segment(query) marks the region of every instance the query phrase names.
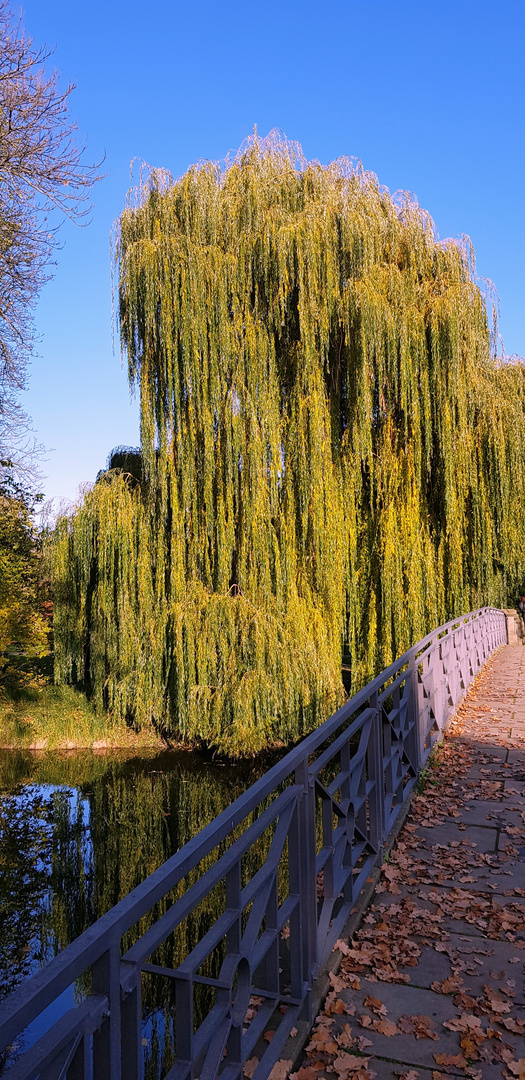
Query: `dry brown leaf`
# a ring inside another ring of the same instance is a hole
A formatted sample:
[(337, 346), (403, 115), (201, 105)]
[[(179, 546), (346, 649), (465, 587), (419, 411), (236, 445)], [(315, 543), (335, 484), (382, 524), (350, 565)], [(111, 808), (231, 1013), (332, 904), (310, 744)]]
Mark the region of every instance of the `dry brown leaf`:
[(460, 1017), (452, 1018), (450, 1020), (442, 1022), (444, 1027), (446, 1027), (450, 1030), (458, 1031), (482, 1033), (481, 1018), (475, 1015), (469, 1014), (462, 1014)]
[(329, 975), (330, 984), (337, 994), (347, 987), (347, 983), (341, 977), (337, 976), (330, 972)]
[(269, 1076), (269, 1080), (287, 1080), (288, 1075), (293, 1063), (293, 1060), (279, 1060), (274, 1066)]
[(373, 1046), (373, 1042), (363, 1036), (359, 1035), (356, 1040), (357, 1044), (357, 1049), (362, 1053), (366, 1053), (369, 1047)]
[(477, 1003), (476, 999), (468, 995), (463, 993), (458, 993), (453, 999), (454, 1004), (457, 1008), (465, 1010), (472, 1010), (477, 1007)]
[(388, 1011), (385, 1005), (378, 999), (372, 996), (368, 996), (364, 1001), (364, 1006), (369, 1008), (377, 1015), (382, 1016), (386, 1015)]
[(444, 979), (440, 982), (435, 981), (431, 985), (431, 989), (440, 994), (446, 994), (458, 991), (462, 985), (462, 979), (458, 974)]
[(525, 1034), (525, 1019), (516, 1019), (508, 1017), (503, 1018), (498, 1018), (498, 1022), (508, 1030), (520, 1034)]
[(491, 1011), (497, 1015), (501, 1015), (510, 1012), (511, 1007), (510, 1003), (504, 1000), (489, 986), (485, 984), (484, 991), (484, 995), (490, 1006)]
[(355, 1011), (355, 1006), (347, 1006), (341, 997), (330, 1003), (325, 1010), (325, 1014), (329, 1016), (334, 1015), (342, 1015), (348, 1013), (352, 1016)]
[(382, 1019), (374, 1024), (374, 1030), (383, 1035), (390, 1037), (399, 1033), (398, 1029), (395, 1023), (387, 1019)]
[(244, 1062), (243, 1073), (246, 1078), (251, 1078), (257, 1067), (259, 1063), (259, 1060), (256, 1056)]
[(478, 1051), (479, 1044), (485, 1037), (482, 1032), (481, 1038), (477, 1038), (471, 1034), (465, 1035), (460, 1041), (461, 1047), (466, 1057), (471, 1060), (477, 1060), (479, 1056)]
[(416, 1039), (425, 1038), (430, 1038), (436, 1041), (439, 1037), (433, 1026), (431, 1019), (425, 1015), (414, 1015), (416, 1016), (404, 1015), (397, 1021), (399, 1030), (405, 1033), (413, 1033)]
[(355, 1045), (351, 1035), (351, 1029), (349, 1024), (345, 1023), (339, 1035), (335, 1036), (336, 1041), (341, 1049), (350, 1049)]
[(317, 1073), (315, 1069), (311, 1065), (306, 1067), (301, 1067), (297, 1073), (291, 1074), (289, 1080), (318, 1080)]
[(525, 1058), (521, 1058), (516, 1061), (507, 1061), (507, 1067), (511, 1074), (519, 1080), (525, 1080)]
[(311, 1035), (311, 1041), (314, 1042), (324, 1041), (331, 1030), (331, 1022), (323, 1017), (316, 1021), (316, 1026)]
[(433, 1057), (438, 1065), (451, 1066), (455, 1066), (459, 1068), (466, 1068), (468, 1064), (467, 1060), (463, 1054), (452, 1055), (442, 1053), (444, 1054), (434, 1054)]
[(358, 1070), (368, 1068), (368, 1060), (354, 1055), (345, 1054), (335, 1059), (333, 1063), (333, 1068), (339, 1077), (344, 1077), (350, 1073), (354, 1073)]
[(328, 1028), (319, 1028), (312, 1033), (311, 1041), (306, 1048), (306, 1053), (326, 1053), (330, 1054), (338, 1052), (338, 1047), (331, 1036)]

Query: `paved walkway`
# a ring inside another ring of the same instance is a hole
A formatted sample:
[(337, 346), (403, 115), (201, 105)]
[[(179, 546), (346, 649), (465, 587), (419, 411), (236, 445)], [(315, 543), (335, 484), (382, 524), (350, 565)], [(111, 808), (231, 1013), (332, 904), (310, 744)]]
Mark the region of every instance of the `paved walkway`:
[(315, 1026), (300, 1070), (292, 1075), (301, 1080), (317, 1080), (321, 1078), (434, 1080), (467, 1076), (475, 1080), (525, 1080), (525, 646), (504, 646), (485, 667), (449, 729), (443, 748), (438, 751), (421, 794), (415, 797), (410, 813), (387, 862), (370, 908), (352, 942), (341, 944), (344, 955), (339, 976), (331, 976), (333, 990)]

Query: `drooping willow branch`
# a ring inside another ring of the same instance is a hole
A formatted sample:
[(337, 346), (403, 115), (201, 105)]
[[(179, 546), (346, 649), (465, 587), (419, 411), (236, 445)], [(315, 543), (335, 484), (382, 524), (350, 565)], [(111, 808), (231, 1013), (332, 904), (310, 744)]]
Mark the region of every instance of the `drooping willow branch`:
[(95, 487), (72, 517), (58, 524), (54, 548), (56, 667), (62, 679), (87, 682), (99, 704), (141, 723), (156, 722), (175, 737), (206, 740), (232, 753), (254, 752), (275, 739), (289, 740), (317, 724), (341, 698), (341, 651), (352, 654), (352, 687), (358, 686), (436, 624), (479, 603), (501, 603), (519, 582), (525, 547), (520, 517), (525, 495), (524, 368), (500, 364), (493, 356), (485, 300), (476, 283), (473, 253), (466, 242), (438, 241), (430, 218), (409, 195), (396, 200), (369, 174), (343, 158), (325, 167), (305, 160), (296, 146), (271, 135), (267, 140), (251, 139), (225, 170), (209, 163), (193, 167), (177, 182), (152, 172), (119, 220), (116, 249), (121, 337), (132, 385), (140, 391), (143, 478), (139, 487), (116, 472)]

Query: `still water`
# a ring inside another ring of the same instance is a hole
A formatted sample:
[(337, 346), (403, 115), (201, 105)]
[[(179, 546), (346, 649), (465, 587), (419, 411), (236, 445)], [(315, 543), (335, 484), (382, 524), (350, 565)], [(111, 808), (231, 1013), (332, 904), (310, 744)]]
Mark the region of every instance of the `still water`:
[[(196, 754), (170, 752), (130, 758), (119, 753), (98, 755), (90, 752), (45, 753), (0, 751), (0, 998), (6, 996), (120, 900), (226, 807), (272, 765), (276, 757), (235, 764), (221, 762)], [(146, 1074), (153, 1078), (162, 1075), (166, 1061), (168, 1034), (164, 1020), (151, 1009), (145, 1019)]]

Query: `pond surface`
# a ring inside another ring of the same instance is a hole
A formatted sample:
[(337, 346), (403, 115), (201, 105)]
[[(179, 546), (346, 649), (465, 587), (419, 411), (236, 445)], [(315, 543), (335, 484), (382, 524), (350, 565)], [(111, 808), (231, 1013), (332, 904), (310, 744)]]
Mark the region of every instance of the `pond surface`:
[[(73, 752), (38, 754), (28, 752), (0, 751), (0, 999), (7, 995), (98, 919), (222, 811), (274, 763), (275, 756), (236, 764), (224, 764), (197, 754), (169, 752), (134, 758), (116, 753)], [(151, 1009), (145, 1019), (146, 1044), (156, 1044), (156, 1052), (146, 1053), (147, 1075), (161, 1076), (165, 1054), (158, 1044), (169, 1040), (165, 1021)], [(35, 1027), (29, 1041), (42, 1032)], [(62, 1010), (72, 1002), (63, 1002)]]

